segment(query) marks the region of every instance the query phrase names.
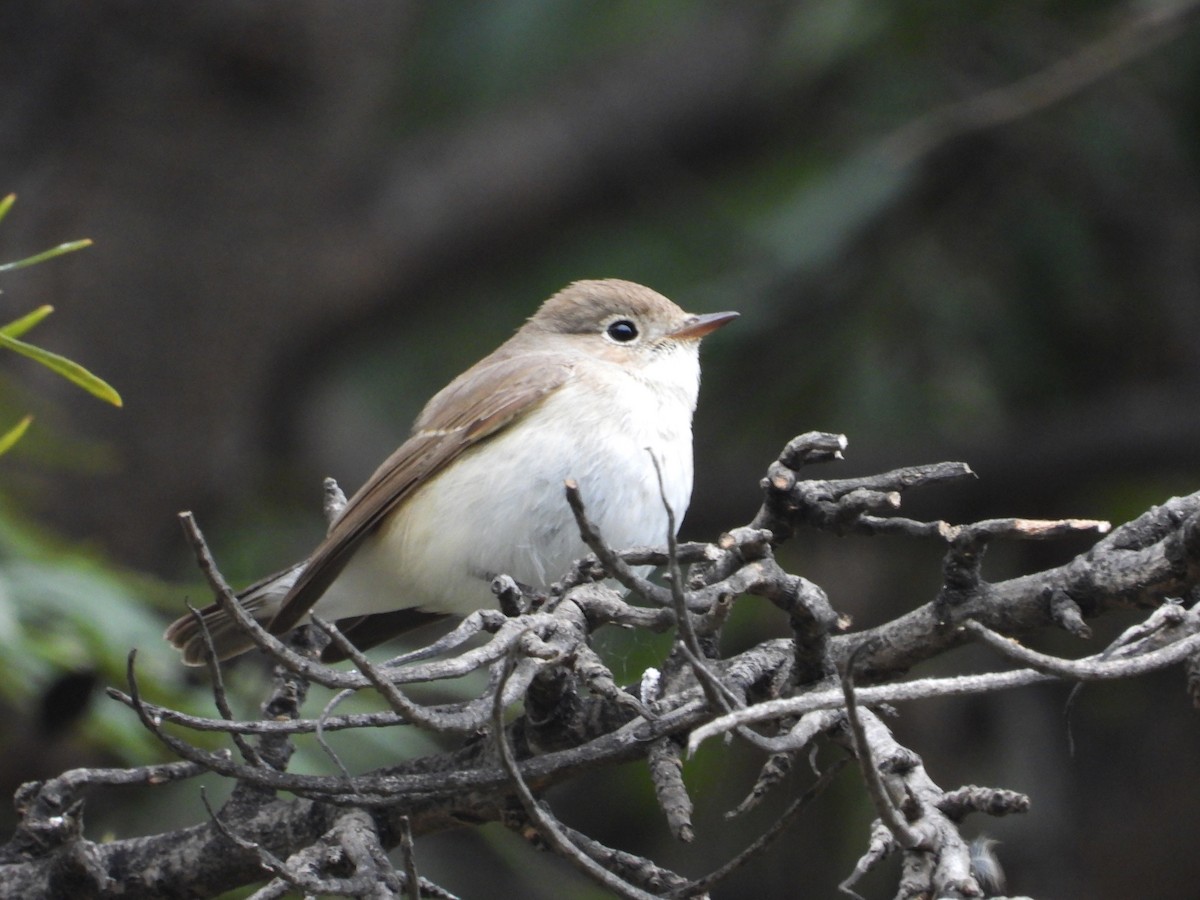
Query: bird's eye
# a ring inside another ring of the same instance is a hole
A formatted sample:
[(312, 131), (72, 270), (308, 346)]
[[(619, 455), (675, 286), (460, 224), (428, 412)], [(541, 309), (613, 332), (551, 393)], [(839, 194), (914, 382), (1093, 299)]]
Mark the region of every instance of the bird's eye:
[(633, 321), (626, 319), (618, 319), (609, 324), (606, 329), (606, 334), (613, 340), (619, 343), (627, 343), (632, 341), (638, 337), (639, 332), (637, 326)]

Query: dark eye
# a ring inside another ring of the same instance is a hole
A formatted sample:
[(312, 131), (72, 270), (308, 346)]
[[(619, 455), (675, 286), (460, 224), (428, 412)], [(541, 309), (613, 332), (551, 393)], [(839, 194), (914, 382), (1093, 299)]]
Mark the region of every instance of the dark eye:
[(622, 343), (629, 342), (637, 338), (639, 332), (635, 323), (627, 319), (620, 319), (608, 324), (606, 331), (607, 335), (613, 340)]

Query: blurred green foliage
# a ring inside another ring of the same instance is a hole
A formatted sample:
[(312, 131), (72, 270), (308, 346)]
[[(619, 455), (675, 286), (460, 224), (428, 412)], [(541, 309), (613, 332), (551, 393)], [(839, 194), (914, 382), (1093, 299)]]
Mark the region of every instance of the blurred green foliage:
[[(97, 397), (118, 407), (122, 405), (121, 397), (114, 388), (82, 366), (60, 355), (20, 340), (23, 335), (39, 323), (54, 310), (50, 305), (44, 305), (0, 328), (0, 347), (30, 358)], [(0, 264), (0, 274), (38, 264), (91, 245), (91, 240), (84, 239), (61, 244), (50, 249), (13, 262)], [(0, 436), (0, 455), (8, 451), (24, 435), (32, 421), (32, 416), (26, 416)], [(17, 196), (10, 193), (0, 200), (0, 223), (4, 219), (14, 204)]]
[[(47, 708), (44, 698), (59, 679), (70, 672), (107, 685), (124, 682), (125, 662), (131, 647), (146, 646), (140, 665), (148, 680), (148, 696), (159, 702), (188, 704), (174, 656), (162, 643), (160, 623), (147, 599), (162, 588), (144, 577), (121, 572), (98, 555), (60, 543), (6, 505), (0, 508), (0, 703), (6, 710), (10, 727), (23, 718), (28, 726), (4, 728), (0, 751), (19, 736), (27, 736), (42, 727), (52, 732), (58, 711)], [(89, 704), (86, 698), (75, 698), (85, 711), (78, 732), (88, 745), (129, 763), (161, 757), (161, 748), (144, 729), (132, 727), (129, 711), (111, 702)], [(20, 339), (54, 310), (47, 304), (0, 327), (0, 347), (31, 359), (102, 400), (121, 407), (121, 396), (108, 383), (73, 361)], [(65, 243), (25, 258), (0, 265), (0, 274), (35, 265), (91, 245), (90, 239)], [(0, 454), (8, 451), (27, 431), (34, 417), (27, 415), (0, 436)], [(0, 200), (0, 222), (6, 216), (17, 198), (12, 193)]]

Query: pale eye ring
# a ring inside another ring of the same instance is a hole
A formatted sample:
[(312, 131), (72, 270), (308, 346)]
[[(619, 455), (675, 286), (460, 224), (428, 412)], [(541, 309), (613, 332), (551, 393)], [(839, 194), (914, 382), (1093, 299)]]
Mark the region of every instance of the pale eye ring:
[(608, 324), (605, 332), (609, 338), (618, 343), (628, 343), (634, 340), (638, 337), (639, 333), (637, 326), (632, 320), (626, 319), (618, 319)]

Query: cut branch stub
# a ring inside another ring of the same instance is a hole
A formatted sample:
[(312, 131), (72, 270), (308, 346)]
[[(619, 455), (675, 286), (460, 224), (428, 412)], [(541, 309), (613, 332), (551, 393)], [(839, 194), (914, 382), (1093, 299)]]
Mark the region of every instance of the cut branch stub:
[(899, 508), (901, 492), (912, 487), (972, 476), (974, 472), (964, 463), (948, 462), (902, 468), (875, 476), (837, 480), (799, 480), (796, 469), (811, 463), (840, 459), (847, 444), (844, 436), (812, 432), (795, 438), (785, 446), (778, 459), (769, 466), (767, 477), (760, 482), (765, 499), (750, 527), (771, 530), (777, 544), (790, 537), (799, 525), (804, 524), (838, 533), (874, 533), (908, 527), (923, 536), (931, 530), (927, 523), (899, 524), (905, 520), (877, 518), (875, 514), (890, 514)]

